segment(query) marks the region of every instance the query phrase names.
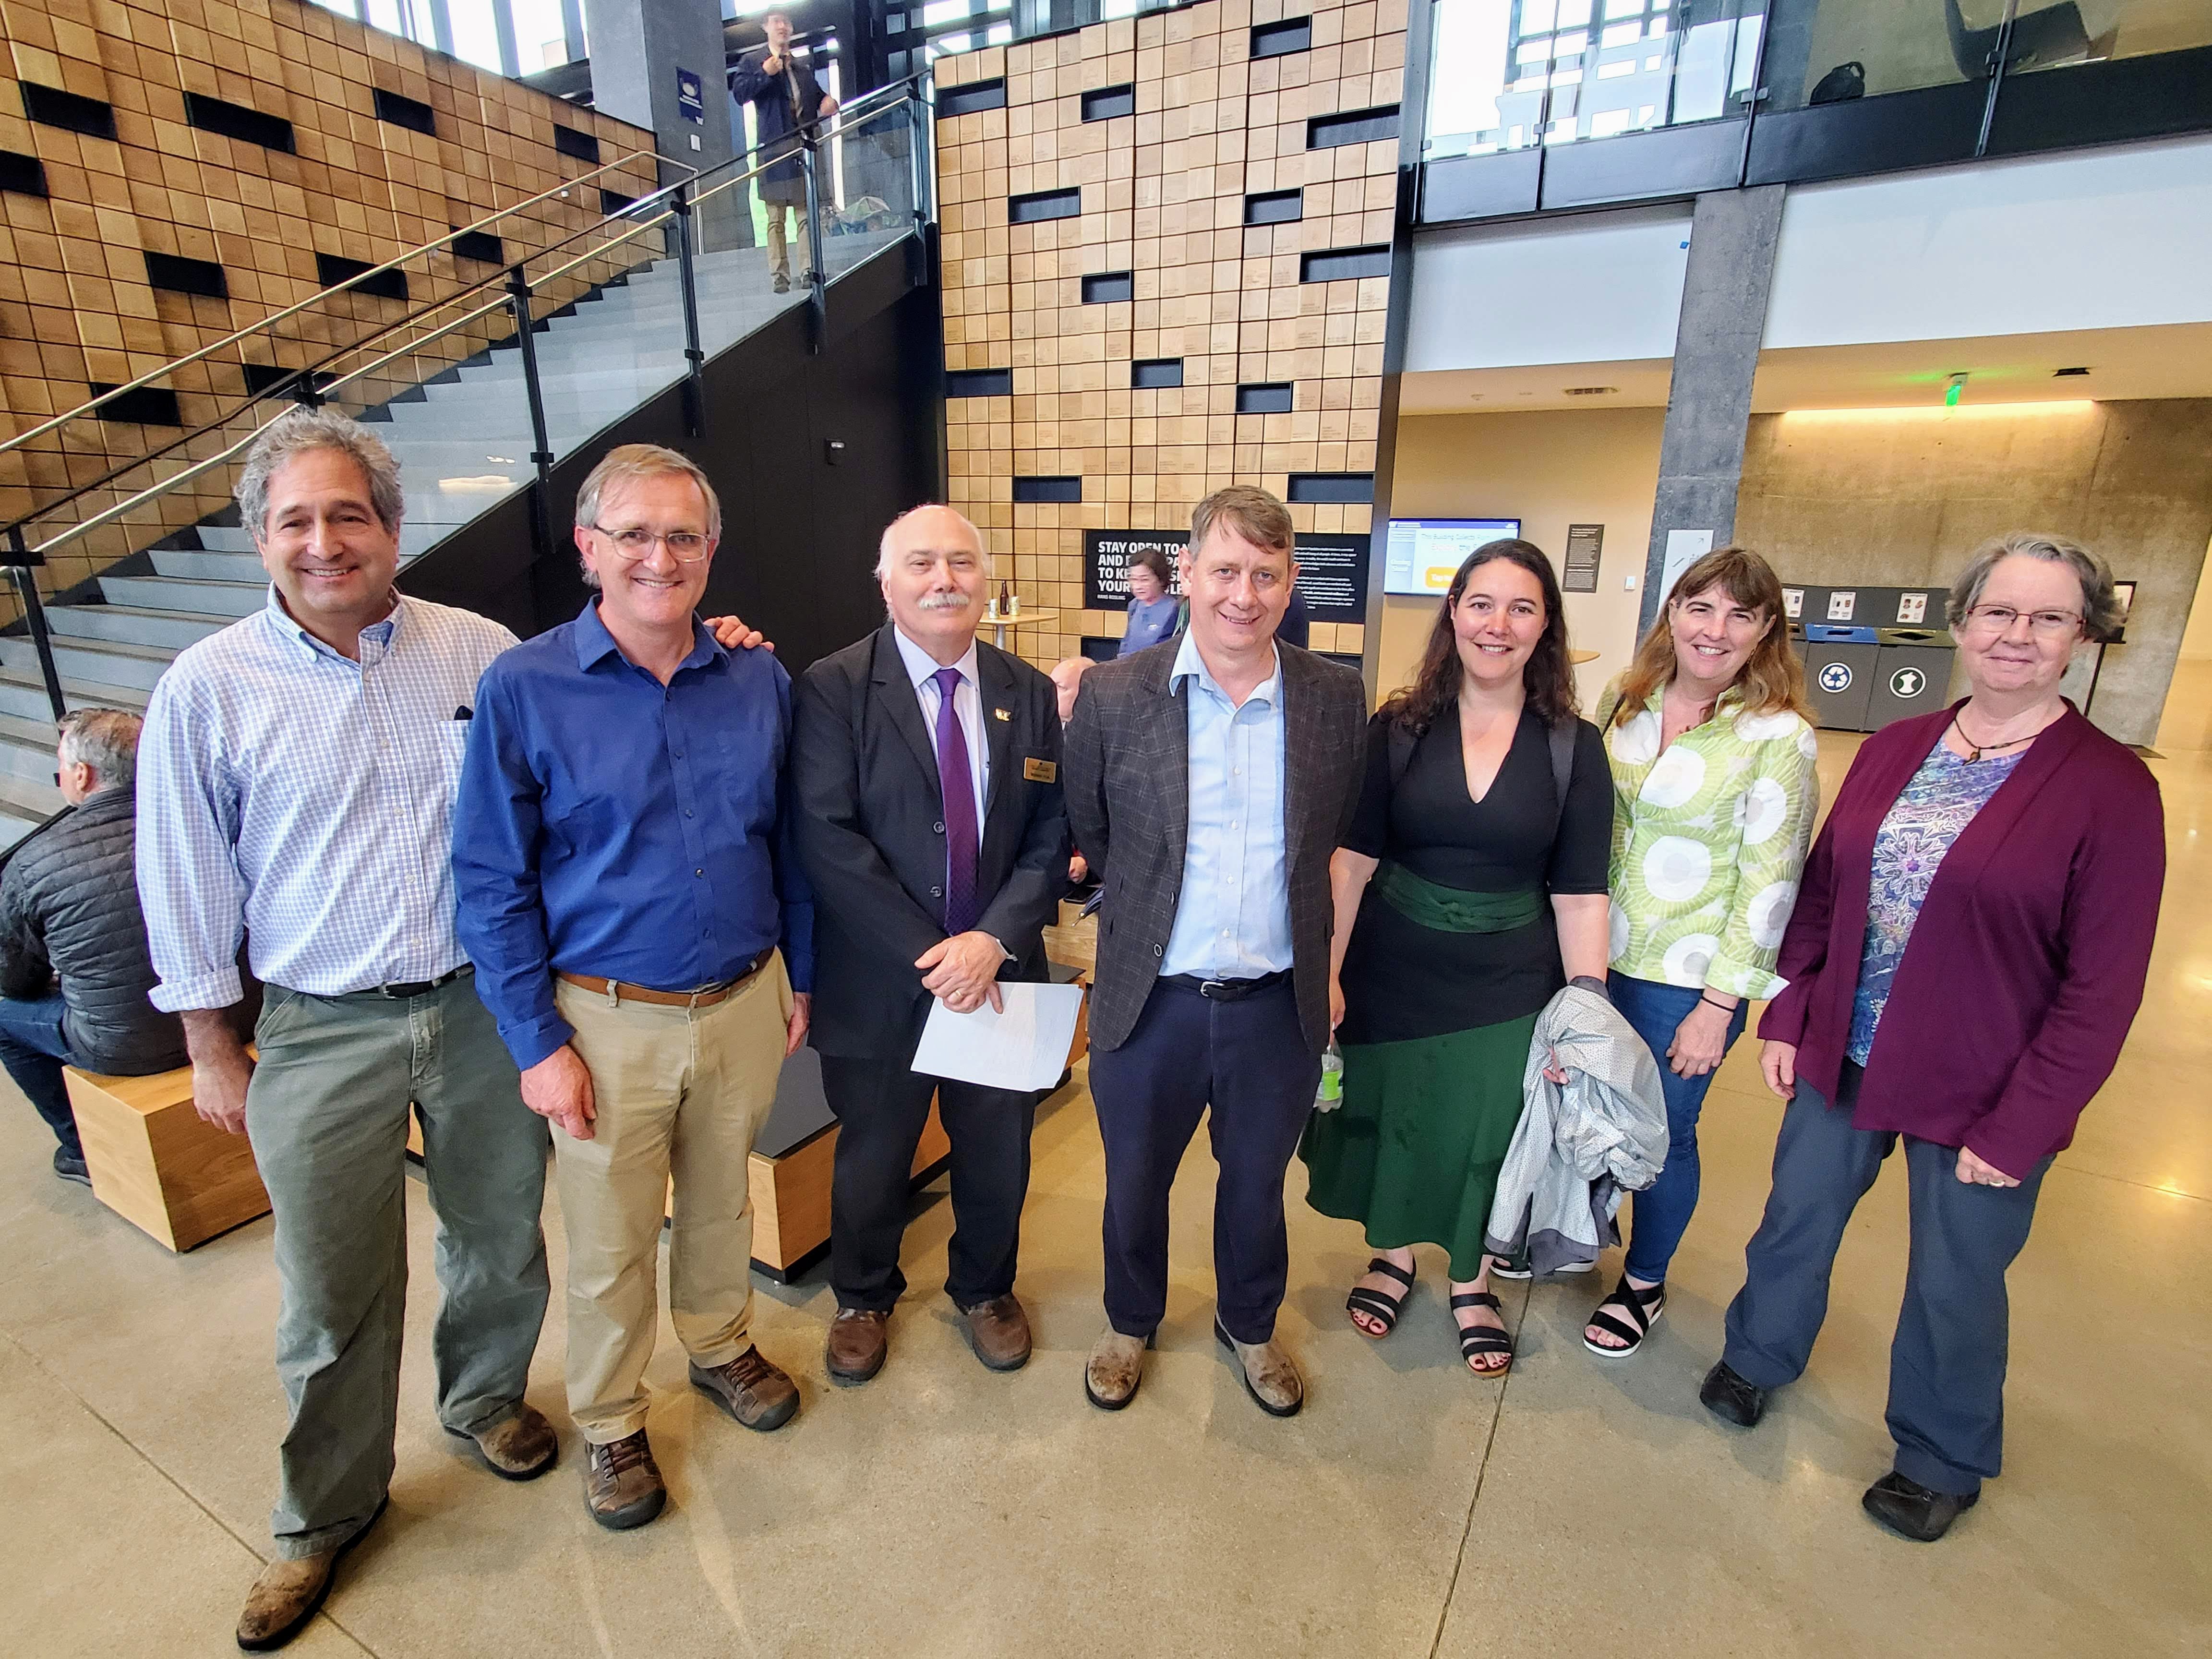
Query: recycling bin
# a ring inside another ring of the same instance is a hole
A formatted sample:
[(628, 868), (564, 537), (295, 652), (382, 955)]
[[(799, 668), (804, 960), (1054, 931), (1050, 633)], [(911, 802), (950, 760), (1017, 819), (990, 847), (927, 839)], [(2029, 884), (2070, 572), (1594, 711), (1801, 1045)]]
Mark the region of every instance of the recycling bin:
[(1948, 634), (1927, 628), (1887, 627), (1875, 629), (1877, 646), (1863, 729), (1875, 732), (1898, 720), (1929, 712), (1945, 704), (1955, 654)]
[(1815, 711), (1815, 724), (1822, 729), (1863, 731), (1874, 686), (1879, 647), (1874, 627), (1806, 623), (1803, 626), (1803, 653), (1808, 692)]

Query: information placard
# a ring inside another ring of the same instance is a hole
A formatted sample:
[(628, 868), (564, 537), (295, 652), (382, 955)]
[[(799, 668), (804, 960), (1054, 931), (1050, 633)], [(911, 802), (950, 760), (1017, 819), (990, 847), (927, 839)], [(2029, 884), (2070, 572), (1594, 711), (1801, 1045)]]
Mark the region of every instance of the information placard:
[(1561, 586), (1565, 592), (1594, 592), (1597, 591), (1604, 526), (1601, 524), (1571, 524), (1568, 526)]
[[(1299, 574), (1297, 589), (1315, 623), (1362, 623), (1365, 620), (1370, 538), (1358, 533), (1301, 533), (1295, 538)], [(1121, 610), (1130, 599), (1127, 573), (1132, 558), (1140, 548), (1156, 547), (1168, 561), (1170, 592), (1182, 593), (1178, 562), (1187, 543), (1187, 533), (1177, 532), (1093, 529), (1084, 532), (1085, 605), (1086, 609)]]

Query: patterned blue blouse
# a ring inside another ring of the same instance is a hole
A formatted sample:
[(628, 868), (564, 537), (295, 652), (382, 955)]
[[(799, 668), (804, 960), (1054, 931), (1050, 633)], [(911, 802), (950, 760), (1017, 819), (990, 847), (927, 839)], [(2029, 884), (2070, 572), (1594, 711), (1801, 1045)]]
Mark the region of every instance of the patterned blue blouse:
[(1917, 917), (1939, 866), (1960, 834), (2010, 775), (2026, 751), (1968, 763), (1939, 741), (1887, 813), (1875, 842), (1869, 894), (1869, 917), (1847, 1048), (1850, 1060), (1866, 1065), (1877, 1026)]

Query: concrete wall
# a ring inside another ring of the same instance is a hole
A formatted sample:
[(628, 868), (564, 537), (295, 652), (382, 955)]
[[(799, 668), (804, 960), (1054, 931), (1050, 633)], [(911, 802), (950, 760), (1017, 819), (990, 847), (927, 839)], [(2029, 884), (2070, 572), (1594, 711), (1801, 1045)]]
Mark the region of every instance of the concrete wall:
[[(1597, 592), (1565, 596), (1571, 645), (1600, 653), (1577, 672), (1585, 708), (1592, 707), (1606, 680), (1625, 667), (1634, 648), (1639, 592), (1624, 580), (1640, 581), (1657, 479), (1664, 411), (1657, 409), (1406, 416), (1399, 423), (1391, 507), (1394, 517), (1520, 517), (1524, 536), (1560, 562), (1570, 523), (1602, 523), (1605, 530)], [(1435, 600), (1391, 597), (1384, 600), (1378, 685), (1385, 693), (1409, 679), (1436, 613)]]
[(2125, 742), (2153, 743), (2212, 533), (2212, 399), (2154, 400), (1921, 412), (1871, 411), (1753, 416), (1736, 520), (1738, 539), (1765, 554), (1785, 579), (1893, 586), (1950, 580), (1981, 538), (2011, 528), (2045, 529), (2078, 538), (2103, 553), (2118, 577), (2139, 582), (2126, 644), (2108, 653), (2092, 712), (2097, 724)]

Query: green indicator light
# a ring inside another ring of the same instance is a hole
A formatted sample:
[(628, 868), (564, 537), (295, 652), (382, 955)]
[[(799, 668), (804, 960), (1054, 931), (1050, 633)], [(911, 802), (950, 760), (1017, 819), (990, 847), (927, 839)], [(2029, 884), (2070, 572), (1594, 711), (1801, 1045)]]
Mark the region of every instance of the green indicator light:
[(1954, 407), (1959, 404), (1963, 389), (1963, 382), (1954, 380), (1948, 386), (1945, 394), (1944, 402), (1946, 407)]

